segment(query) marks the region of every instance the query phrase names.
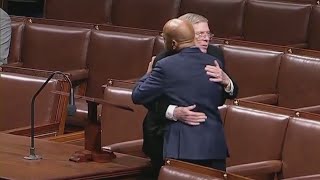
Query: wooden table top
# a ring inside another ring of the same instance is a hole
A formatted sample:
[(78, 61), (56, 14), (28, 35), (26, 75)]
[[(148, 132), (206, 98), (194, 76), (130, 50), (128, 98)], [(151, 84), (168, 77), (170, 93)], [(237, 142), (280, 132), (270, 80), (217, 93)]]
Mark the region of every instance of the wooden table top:
[(26, 137), (0, 133), (0, 178), (11, 179), (35, 179), (39, 180), (46, 179), (94, 179), (138, 174), (144, 168), (148, 166), (149, 160), (137, 157), (117, 153), (117, 158), (108, 163), (99, 163), (95, 162), (81, 163), (77, 163), (69, 161), (69, 157), (76, 151), (84, 149), (83, 147), (69, 144), (55, 142), (39, 139), (35, 139), (36, 154), (41, 155), (43, 159), (31, 161), (25, 159), (22, 157), (29, 155), (30, 142), (30, 138)]

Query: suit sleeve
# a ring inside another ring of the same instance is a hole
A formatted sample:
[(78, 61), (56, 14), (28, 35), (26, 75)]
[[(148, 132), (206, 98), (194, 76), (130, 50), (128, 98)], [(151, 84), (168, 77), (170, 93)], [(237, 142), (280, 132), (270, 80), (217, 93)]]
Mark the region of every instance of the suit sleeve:
[[(163, 96), (162, 96), (148, 103), (144, 104), (143, 105), (149, 110), (155, 112), (164, 118), (165, 118), (165, 114), (167, 110), (167, 109), (170, 104), (167, 99)], [(152, 68), (154, 68), (157, 62), (163, 59), (176, 53), (177, 52), (172, 51), (168, 51), (167, 50), (163, 51), (157, 55), (153, 63)]]
[(164, 93), (165, 83), (165, 74), (162, 66), (158, 65), (161, 63), (157, 63), (155, 67), (151, 72), (151, 73), (144, 76), (138, 81), (132, 93), (132, 99), (135, 104), (146, 104), (151, 102)]

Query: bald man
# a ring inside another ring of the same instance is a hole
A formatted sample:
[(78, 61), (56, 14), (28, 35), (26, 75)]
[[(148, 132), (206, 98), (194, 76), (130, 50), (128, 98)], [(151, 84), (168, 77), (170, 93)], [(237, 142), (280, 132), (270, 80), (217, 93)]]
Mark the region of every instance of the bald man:
[(194, 111), (201, 112), (205, 114), (203, 121), (199, 125), (194, 126), (178, 121), (168, 120), (165, 124), (163, 147), (163, 158), (172, 158), (210, 167), (222, 170), (225, 170), (225, 160), (227, 156), (227, 148), (225, 140), (222, 122), (218, 109), (223, 97), (221, 95), (224, 90), (218, 82), (209, 81), (209, 76), (205, 70), (206, 64), (215, 64), (216, 59), (209, 55), (201, 52), (201, 50), (195, 46), (194, 38), (195, 34), (192, 25), (179, 19), (172, 19), (166, 23), (163, 29), (163, 33), (166, 49), (178, 51), (178, 53), (167, 57), (162, 60), (157, 62), (154, 69), (139, 80), (132, 94), (132, 99), (135, 104), (148, 104), (160, 97), (165, 97), (170, 104), (185, 107), (195, 105)]

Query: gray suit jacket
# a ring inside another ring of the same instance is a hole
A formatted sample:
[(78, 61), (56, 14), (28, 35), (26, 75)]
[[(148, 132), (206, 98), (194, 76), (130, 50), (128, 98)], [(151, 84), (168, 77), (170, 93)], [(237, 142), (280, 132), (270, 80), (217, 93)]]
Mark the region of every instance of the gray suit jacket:
[(10, 18), (6, 12), (0, 8), (0, 65), (8, 63), (7, 62), (7, 58), (9, 54), (10, 45), (11, 37), (11, 22)]

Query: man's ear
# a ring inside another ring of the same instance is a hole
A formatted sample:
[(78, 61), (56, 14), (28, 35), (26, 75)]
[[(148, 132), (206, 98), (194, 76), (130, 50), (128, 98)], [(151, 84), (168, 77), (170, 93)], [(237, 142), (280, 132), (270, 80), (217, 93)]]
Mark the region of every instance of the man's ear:
[(172, 48), (173, 50), (177, 49), (178, 45), (178, 42), (176, 40), (172, 40)]

